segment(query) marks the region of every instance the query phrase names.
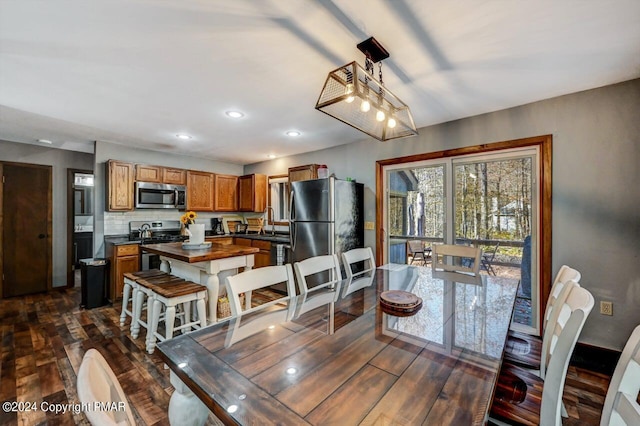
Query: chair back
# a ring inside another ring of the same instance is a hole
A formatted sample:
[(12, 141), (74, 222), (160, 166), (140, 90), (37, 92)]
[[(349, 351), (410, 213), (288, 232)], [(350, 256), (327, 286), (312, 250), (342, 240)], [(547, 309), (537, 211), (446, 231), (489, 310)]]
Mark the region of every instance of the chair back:
[[(342, 253), (343, 263), (347, 279), (351, 279), (370, 274), (376, 267), (375, 259), (371, 247), (366, 247), (364, 248), (356, 248)], [(360, 262), (364, 262), (365, 265), (363, 270), (354, 273), (353, 266)]]
[[(240, 299), (240, 294), (282, 283), (286, 283), (287, 294), (283, 297), (267, 303), (274, 304), (295, 296), (295, 287), (292, 268), (290, 264), (277, 266), (269, 266), (248, 270), (238, 274), (226, 278), (228, 295), (231, 311), (233, 316), (237, 316), (242, 310)], [(260, 308), (265, 307), (262, 305), (255, 308)], [(245, 312), (253, 309), (253, 308), (245, 310)]]
[(605, 400), (600, 426), (619, 425), (640, 425), (640, 405), (637, 401), (638, 395), (640, 391), (640, 326), (637, 326), (632, 333), (623, 350), (611, 380)]
[(546, 306), (543, 322), (543, 336), (547, 324), (552, 315), (553, 305), (560, 294), (566, 282), (572, 281), (578, 285), (581, 277), (580, 272), (564, 264), (560, 269), (554, 280)]
[(81, 403), (93, 406), (94, 402), (109, 403), (119, 403), (123, 409), (113, 410), (90, 410), (84, 411), (88, 420), (92, 425), (135, 425), (136, 423), (124, 392), (115, 375), (102, 355), (95, 349), (91, 348), (85, 353), (77, 375), (77, 394)]
[(549, 327), (554, 330), (551, 342), (550, 356), (543, 386), (540, 419), (540, 425), (562, 425), (561, 417), (562, 397), (569, 361), (578, 338), (586, 320), (594, 305), (594, 298), (588, 290), (574, 285), (564, 303), (557, 307), (560, 311), (559, 319), (555, 324), (549, 323)]
[[(330, 255), (316, 256), (295, 263), (294, 266), (296, 277), (301, 295), (311, 290), (334, 286), (342, 277), (340, 266), (337, 255)], [(311, 286), (312, 282), (315, 285)]]
[(412, 254), (418, 252), (423, 252), (424, 250), (423, 242), (420, 240), (408, 240), (407, 243), (407, 249), (409, 254)]
[[(482, 249), (478, 247), (465, 246), (459, 245), (432, 244), (432, 268), (434, 272), (439, 270), (453, 272), (465, 273), (473, 275), (477, 275), (481, 266)], [(461, 258), (459, 262), (455, 260), (451, 263), (446, 262), (446, 257)]]
[(225, 347), (229, 347), (238, 342), (263, 331), (270, 327), (284, 323), (292, 319), (294, 315), (296, 307), (296, 298), (288, 298), (287, 306), (279, 306), (263, 309), (264, 313), (257, 310), (247, 313), (245, 312), (231, 319), (229, 326), (229, 331), (225, 339)]

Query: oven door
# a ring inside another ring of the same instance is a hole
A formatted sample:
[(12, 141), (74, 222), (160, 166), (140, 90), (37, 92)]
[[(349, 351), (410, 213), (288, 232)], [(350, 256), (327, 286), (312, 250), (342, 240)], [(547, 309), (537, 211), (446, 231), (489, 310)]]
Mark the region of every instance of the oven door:
[(160, 256), (156, 254), (144, 252), (141, 255), (141, 268), (143, 271), (153, 269), (160, 269)]

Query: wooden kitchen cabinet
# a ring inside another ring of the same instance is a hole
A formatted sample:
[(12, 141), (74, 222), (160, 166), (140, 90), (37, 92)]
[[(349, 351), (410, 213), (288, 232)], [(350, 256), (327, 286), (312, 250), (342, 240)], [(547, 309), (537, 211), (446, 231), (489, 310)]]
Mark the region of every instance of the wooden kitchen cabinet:
[(319, 166), (318, 164), (310, 164), (302, 166), (292, 167), (288, 169), (289, 182), (300, 181), (304, 180), (317, 179), (318, 175), (317, 170)]
[(134, 165), (130, 163), (114, 160), (109, 160), (106, 164), (106, 182), (107, 188), (105, 192), (107, 196), (106, 205), (107, 211), (130, 211), (134, 209)]
[(239, 211), (246, 212), (262, 212), (266, 209), (267, 189), (267, 176), (260, 174), (253, 174), (239, 177), (238, 189), (239, 195)]
[(158, 166), (152, 166), (148, 165), (136, 164), (135, 169), (135, 180), (141, 182), (162, 183), (162, 167)]
[(173, 168), (163, 167), (162, 170), (162, 182), (168, 184), (182, 185), (186, 185), (186, 170)]
[(214, 173), (188, 170), (187, 173), (187, 196), (186, 209), (196, 211), (214, 211)]
[(107, 244), (106, 249), (106, 255), (109, 259), (111, 264), (110, 279), (110, 288), (109, 299), (113, 302), (122, 299), (122, 295), (124, 284), (124, 273), (129, 272), (136, 272), (140, 270), (140, 251), (139, 244), (129, 244), (121, 245)]
[(257, 268), (271, 265), (271, 244), (269, 241), (259, 240), (254, 240), (246, 238), (238, 237), (234, 237), (234, 244), (237, 245), (255, 247), (259, 248), (261, 250), (259, 252), (254, 254), (254, 268)]
[(215, 174), (214, 178), (215, 182), (214, 211), (231, 212), (238, 211), (238, 176), (229, 175)]
[(168, 167), (155, 166), (139, 164), (136, 164), (136, 175), (135, 177), (136, 181), (158, 183), (181, 185), (186, 185), (186, 170)]

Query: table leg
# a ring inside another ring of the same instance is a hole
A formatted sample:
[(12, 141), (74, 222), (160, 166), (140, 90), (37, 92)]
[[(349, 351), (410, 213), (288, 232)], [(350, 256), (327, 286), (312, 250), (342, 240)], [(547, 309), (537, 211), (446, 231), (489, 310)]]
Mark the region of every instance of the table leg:
[(171, 425), (180, 425), (197, 426), (204, 425), (208, 417), (209, 411), (202, 401), (196, 397), (193, 393), (178, 377), (172, 370), (170, 373), (170, 383), (174, 386), (175, 390), (171, 397), (169, 405), (169, 421)]
[(204, 285), (207, 289), (208, 307), (208, 323), (212, 324), (217, 322), (217, 302), (219, 295), (219, 279), (217, 274), (208, 274), (201, 270), (200, 284)]

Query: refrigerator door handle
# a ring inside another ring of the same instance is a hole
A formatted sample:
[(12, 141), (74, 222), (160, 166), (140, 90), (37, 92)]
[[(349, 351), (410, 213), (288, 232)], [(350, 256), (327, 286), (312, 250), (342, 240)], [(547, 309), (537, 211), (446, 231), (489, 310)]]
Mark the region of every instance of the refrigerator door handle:
[(291, 244), (291, 248), (292, 252), (295, 252), (296, 241), (295, 236), (295, 229), (294, 222), (295, 224), (294, 209), (294, 192), (293, 189), (290, 193), (289, 202), (289, 231)]
[(295, 220), (294, 200), (294, 193), (293, 189), (290, 193), (289, 202), (289, 219), (290, 223)]

